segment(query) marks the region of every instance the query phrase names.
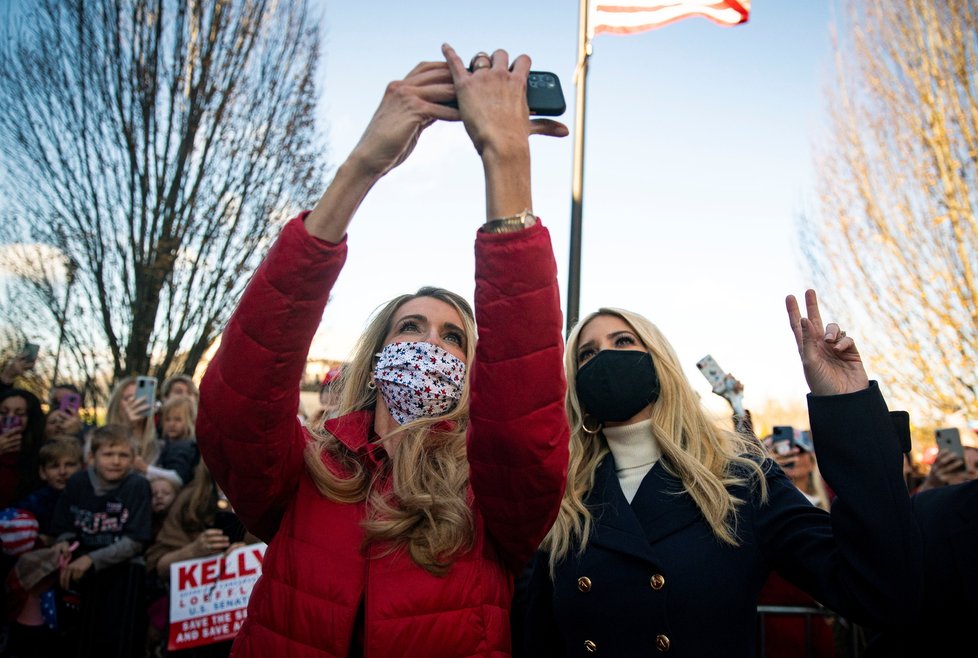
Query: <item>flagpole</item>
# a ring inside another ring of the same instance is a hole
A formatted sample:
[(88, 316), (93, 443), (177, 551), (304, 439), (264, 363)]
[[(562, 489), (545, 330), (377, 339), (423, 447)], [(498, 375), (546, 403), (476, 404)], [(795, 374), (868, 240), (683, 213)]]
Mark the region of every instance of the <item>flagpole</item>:
[(588, 36), (588, 0), (580, 0), (580, 7), (578, 49), (578, 59), (574, 79), (576, 86), (572, 195), (569, 267), (569, 276), (567, 294), (566, 330), (568, 335), (578, 319), (579, 311), (581, 253), (584, 152), (585, 118), (586, 84), (590, 51), (590, 44)]

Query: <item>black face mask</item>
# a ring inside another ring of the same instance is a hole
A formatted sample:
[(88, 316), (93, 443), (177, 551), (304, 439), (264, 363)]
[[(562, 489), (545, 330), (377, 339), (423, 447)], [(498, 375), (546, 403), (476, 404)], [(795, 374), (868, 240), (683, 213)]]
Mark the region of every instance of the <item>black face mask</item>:
[(600, 351), (579, 369), (576, 379), (576, 390), (582, 407), (585, 412), (600, 422), (613, 421), (619, 422), (630, 419), (648, 405), (656, 401), (659, 395), (660, 387), (651, 355), (645, 351), (604, 349)]

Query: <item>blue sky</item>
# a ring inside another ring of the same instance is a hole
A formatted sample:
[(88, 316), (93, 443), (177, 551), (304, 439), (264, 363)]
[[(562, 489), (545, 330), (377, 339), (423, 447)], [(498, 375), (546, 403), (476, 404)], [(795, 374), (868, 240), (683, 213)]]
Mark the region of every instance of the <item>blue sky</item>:
[[(767, 399), (800, 400), (807, 390), (784, 312), (785, 294), (800, 296), (809, 285), (796, 239), (797, 214), (814, 208), (812, 146), (817, 142), (824, 118), (823, 88), (832, 81), (829, 3), (755, 0), (748, 24), (724, 29), (697, 17), (634, 36), (600, 35), (594, 39), (587, 90), (581, 313), (609, 304), (640, 312), (659, 325), (677, 349), (692, 383), (715, 410), (724, 409), (694, 365), (707, 352), (745, 383), (747, 407)], [(440, 43), (451, 43), (466, 61), (475, 51), (502, 48), (533, 57), (533, 68), (559, 74), (569, 107), (562, 119), (572, 128), (579, 3), (568, 0), (457, 2), (330, 2), (323, 5), (320, 124), (329, 144), (328, 161), (336, 167), (358, 140), (389, 81), (401, 78), (420, 60), (440, 59)], [(431, 283), (473, 296), (473, 234), (484, 219), (482, 167), (460, 124), (435, 125), (424, 134), (412, 158), (376, 185), (350, 229), (350, 253), (311, 355), (344, 359), (371, 312), (390, 297)], [(558, 140), (536, 137), (532, 141), (534, 208), (552, 233), (563, 302), (566, 310), (573, 137)], [(830, 304), (832, 291), (819, 291)]]

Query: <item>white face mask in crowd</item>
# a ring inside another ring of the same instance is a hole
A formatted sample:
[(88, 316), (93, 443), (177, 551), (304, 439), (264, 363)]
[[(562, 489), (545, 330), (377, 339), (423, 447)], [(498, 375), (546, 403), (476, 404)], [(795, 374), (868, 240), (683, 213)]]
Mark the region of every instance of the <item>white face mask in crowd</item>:
[(461, 397), (466, 373), (465, 363), (442, 348), (426, 342), (400, 342), (386, 345), (377, 355), (378, 359), (374, 369), (374, 380), (394, 420), (401, 425), (420, 418), (440, 416), (454, 409)]

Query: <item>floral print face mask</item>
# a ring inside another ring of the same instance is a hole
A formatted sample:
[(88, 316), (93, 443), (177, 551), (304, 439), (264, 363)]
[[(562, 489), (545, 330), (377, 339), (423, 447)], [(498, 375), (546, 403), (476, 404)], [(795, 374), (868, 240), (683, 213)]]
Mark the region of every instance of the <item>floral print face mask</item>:
[(376, 385), (382, 395), (394, 420), (401, 425), (420, 418), (440, 416), (454, 409), (461, 397), (466, 371), (465, 363), (438, 346), (425, 342), (400, 342), (386, 345), (377, 355), (378, 359), (373, 372)]

